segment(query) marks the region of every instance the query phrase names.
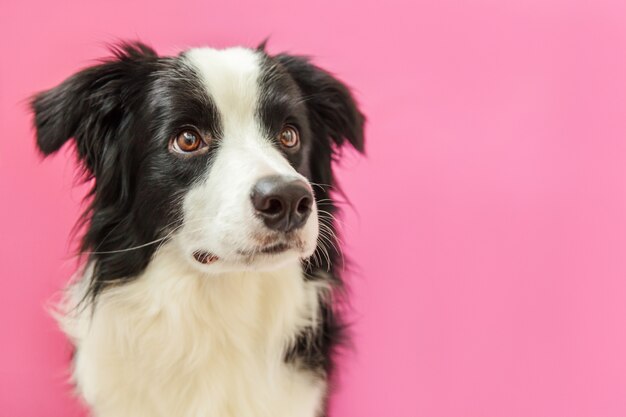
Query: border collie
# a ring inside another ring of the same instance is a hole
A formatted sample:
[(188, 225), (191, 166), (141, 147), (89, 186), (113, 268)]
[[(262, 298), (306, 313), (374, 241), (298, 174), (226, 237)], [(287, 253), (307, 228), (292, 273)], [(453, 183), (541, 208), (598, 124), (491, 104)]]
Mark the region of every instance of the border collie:
[(160, 56), (142, 43), (124, 43), (112, 49), (113, 56), (70, 77), (58, 86), (35, 96), (31, 103), (39, 150), (49, 156), (72, 138), (85, 175), (93, 183), (82, 225), (85, 231), (81, 247), (84, 263), (69, 287), (60, 314), (61, 325), (75, 347), (72, 374), (77, 389), (96, 417), (315, 417), (325, 415), (333, 353), (342, 332), (331, 295), (340, 284), (338, 246), (334, 228), (333, 178), (331, 163), (346, 144), (362, 152), (364, 119), (346, 85), (300, 56), (268, 54), (264, 48), (190, 49), (177, 56)]

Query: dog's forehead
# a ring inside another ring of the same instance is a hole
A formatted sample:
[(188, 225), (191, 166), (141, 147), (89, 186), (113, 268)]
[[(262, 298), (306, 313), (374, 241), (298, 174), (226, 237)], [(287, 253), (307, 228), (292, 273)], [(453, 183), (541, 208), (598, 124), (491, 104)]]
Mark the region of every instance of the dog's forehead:
[(259, 51), (239, 47), (226, 49), (198, 48), (187, 50), (182, 57), (198, 74), (207, 93), (215, 105), (220, 115), (224, 128), (237, 126), (241, 129), (243, 124), (254, 122), (260, 95), (259, 81), (263, 71), (263, 56)]

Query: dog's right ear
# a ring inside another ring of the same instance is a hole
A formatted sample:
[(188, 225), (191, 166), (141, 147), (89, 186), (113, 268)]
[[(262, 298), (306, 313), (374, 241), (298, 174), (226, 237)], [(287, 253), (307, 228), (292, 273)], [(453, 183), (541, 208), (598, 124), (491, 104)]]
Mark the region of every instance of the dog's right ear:
[(48, 155), (60, 149), (69, 139), (74, 138), (79, 155), (92, 172), (99, 156), (107, 146), (106, 141), (114, 135), (116, 121), (121, 119), (124, 108), (124, 99), (129, 96), (129, 80), (137, 70), (137, 63), (156, 59), (157, 55), (152, 49), (142, 43), (128, 43), (112, 48), (113, 57), (95, 66), (87, 68), (72, 76), (56, 87), (40, 93), (33, 97), (30, 104), (34, 115), (34, 123), (36, 130), (38, 147), (43, 154)]
[(326, 71), (314, 65), (305, 57), (286, 54), (279, 54), (274, 57), (295, 80), (302, 92), (306, 104), (317, 129), (318, 134), (328, 135), (338, 147), (348, 143), (360, 152), (364, 152), (364, 130), (365, 117), (361, 112), (349, 88), (342, 82)]

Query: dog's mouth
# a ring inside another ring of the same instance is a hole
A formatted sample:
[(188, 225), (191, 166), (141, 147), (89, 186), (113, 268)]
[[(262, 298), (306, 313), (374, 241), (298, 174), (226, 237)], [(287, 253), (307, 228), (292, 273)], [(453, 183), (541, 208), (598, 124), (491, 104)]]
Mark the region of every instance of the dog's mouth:
[(205, 265), (211, 265), (220, 262), (227, 264), (236, 263), (251, 264), (257, 261), (268, 261), (275, 257), (280, 257), (289, 252), (300, 254), (306, 252), (306, 243), (301, 237), (293, 233), (281, 236), (272, 235), (258, 236), (254, 236), (253, 245), (241, 247), (228, 252), (236, 257), (219, 255), (203, 248), (199, 248), (193, 253), (193, 257), (196, 262)]
[[(294, 247), (288, 243), (280, 242), (278, 243), (272, 244), (246, 251), (237, 251), (239, 255), (245, 256), (247, 258), (253, 258), (259, 255), (273, 255), (285, 252)], [(220, 258), (216, 255), (210, 252), (202, 250), (198, 250), (193, 253), (194, 259), (199, 263), (207, 265), (217, 262)]]
[(248, 258), (253, 258), (259, 255), (272, 255), (281, 253), (285, 252), (294, 246), (284, 242), (277, 243), (259, 247), (251, 250), (239, 250), (237, 254), (244, 256)]
[(283, 252), (291, 248), (289, 244), (282, 242), (276, 244), (270, 245), (260, 249), (258, 252), (260, 253), (269, 254), (274, 254)]
[(211, 253), (206, 251), (198, 250), (193, 253), (193, 255), (194, 259), (200, 263), (208, 265), (215, 262), (220, 259), (219, 258), (219, 257)]

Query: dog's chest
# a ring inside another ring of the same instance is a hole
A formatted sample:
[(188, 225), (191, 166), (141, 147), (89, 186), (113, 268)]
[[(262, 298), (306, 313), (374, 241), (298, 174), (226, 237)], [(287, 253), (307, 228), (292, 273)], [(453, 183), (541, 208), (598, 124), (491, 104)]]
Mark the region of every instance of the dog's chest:
[(164, 260), (156, 259), (137, 281), (105, 292), (98, 302), (93, 316), (66, 317), (64, 326), (77, 345), (74, 376), (80, 391), (99, 417), (151, 416), (210, 417), (314, 417), (321, 408), (325, 387), (324, 381), (310, 372), (284, 360), (285, 350), (301, 330), (315, 322), (320, 285), (303, 281), (299, 264), (274, 273), (249, 273), (200, 279), (196, 276), (183, 274)]

